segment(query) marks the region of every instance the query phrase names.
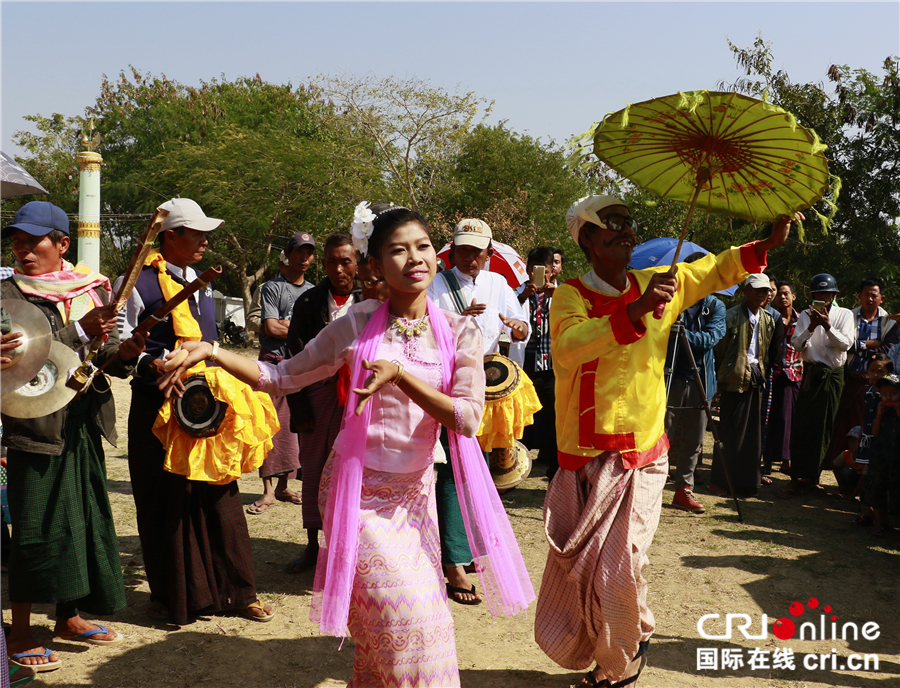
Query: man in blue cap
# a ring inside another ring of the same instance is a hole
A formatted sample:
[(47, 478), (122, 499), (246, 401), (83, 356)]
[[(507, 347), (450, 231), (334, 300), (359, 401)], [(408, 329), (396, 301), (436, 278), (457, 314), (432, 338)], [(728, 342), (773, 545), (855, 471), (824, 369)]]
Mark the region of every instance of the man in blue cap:
[[(108, 616), (126, 607), (118, 545), (106, 487), (106, 471), (101, 435), (114, 445), (117, 439), (115, 404), (107, 384), (92, 386), (65, 407), (39, 417), (26, 419), (2, 415), (4, 445), (8, 447), (8, 484), (10, 512), (14, 524), (8, 580), (12, 625), (8, 638), (9, 663), (45, 672), (59, 667), (62, 661), (37, 641), (30, 628), (30, 611), (33, 603), (56, 603), (54, 635), (65, 640), (101, 645), (120, 643), (124, 636), (109, 628), (83, 619), (80, 612)], [(14, 275), (0, 282), (0, 299), (25, 301), (36, 307), (48, 319), (54, 340), (82, 355), (95, 337), (108, 336), (93, 359), (98, 366), (112, 360), (105, 372), (122, 377), (128, 376), (145, 345), (140, 335), (119, 345), (114, 307), (109, 305), (110, 281), (84, 264), (74, 265), (64, 259), (70, 245), (68, 218), (63, 210), (47, 202), (32, 201), (21, 208), (2, 236), (10, 244), (17, 263)]]

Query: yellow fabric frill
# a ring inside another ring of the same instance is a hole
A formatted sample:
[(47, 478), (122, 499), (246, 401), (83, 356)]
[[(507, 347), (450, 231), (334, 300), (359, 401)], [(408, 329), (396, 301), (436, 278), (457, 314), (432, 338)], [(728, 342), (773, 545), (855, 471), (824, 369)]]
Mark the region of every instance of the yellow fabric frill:
[[(171, 312), (175, 335), (182, 340), (200, 341), (202, 335), (200, 327), (190, 311), (189, 303), (185, 300)], [(164, 298), (169, 301), (182, 291), (183, 287), (174, 280), (166, 270), (166, 262), (159, 251), (155, 249), (150, 251), (143, 265), (156, 267), (159, 283)]]
[(183, 430), (174, 416), (171, 399), (163, 405), (153, 426), (153, 432), (166, 448), (164, 469), (174, 474), (185, 475), (188, 479), (222, 485), (227, 484), (260, 467), (273, 445), (271, 437), (280, 430), (277, 413), (268, 394), (254, 391), (220, 367), (206, 367), (204, 362), (192, 368), (185, 374), (204, 373), (214, 398), (229, 405), (217, 434), (203, 438), (194, 437)]
[(477, 438), (482, 450), (488, 452), (495, 448), (513, 447), (515, 440), (521, 438), (525, 427), (533, 423), (535, 413), (542, 408), (532, 382), (528, 376), (518, 365), (513, 362), (519, 370), (520, 383), (511, 395), (498, 400), (486, 402), (482, 421)]

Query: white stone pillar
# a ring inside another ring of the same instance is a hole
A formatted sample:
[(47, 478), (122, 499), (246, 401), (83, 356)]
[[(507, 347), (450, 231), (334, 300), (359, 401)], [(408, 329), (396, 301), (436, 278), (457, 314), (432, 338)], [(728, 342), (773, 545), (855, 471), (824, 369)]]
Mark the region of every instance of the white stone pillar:
[(96, 271), (100, 272), (100, 183), (102, 158), (100, 154), (92, 151), (81, 151), (77, 156), (80, 169), (79, 210), (78, 235), (78, 260)]

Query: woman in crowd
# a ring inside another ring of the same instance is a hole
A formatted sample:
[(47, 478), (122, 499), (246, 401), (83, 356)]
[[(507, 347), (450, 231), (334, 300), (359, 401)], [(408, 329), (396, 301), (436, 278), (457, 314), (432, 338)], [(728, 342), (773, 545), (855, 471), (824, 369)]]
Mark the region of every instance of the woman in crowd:
[(160, 384), (171, 395), (175, 379), (201, 360), (213, 360), (245, 382), (271, 394), (285, 394), (332, 375), (345, 363), (350, 365), (353, 396), (348, 401), (340, 434), (323, 473), (320, 494), (325, 536), (319, 555), (311, 616), (325, 634), (344, 636), (348, 628), (356, 644), (352, 686), (459, 686), (453, 623), (443, 582), (434, 492), (434, 458), (441, 423), (449, 429), (455, 469), (460, 472), (460, 502), (477, 565), (492, 613), (517, 613), (535, 597), (508, 521), (474, 438), (483, 413), (484, 387), (481, 334), (471, 319), (442, 311), (427, 300), (427, 289), (436, 274), (436, 256), (424, 218), (405, 208), (359, 204), (352, 229), (355, 246), (368, 257), (376, 278), (384, 278), (389, 289), (389, 301), (368, 300), (353, 306), (346, 316), (329, 324), (301, 353), (276, 365), (256, 363), (206, 343), (184, 343), (189, 355)]

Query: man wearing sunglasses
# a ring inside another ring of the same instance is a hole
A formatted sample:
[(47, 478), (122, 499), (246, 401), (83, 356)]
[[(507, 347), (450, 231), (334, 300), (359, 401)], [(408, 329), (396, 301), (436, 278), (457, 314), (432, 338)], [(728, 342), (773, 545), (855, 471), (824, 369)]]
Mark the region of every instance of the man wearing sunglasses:
[[(565, 668), (581, 670), (596, 665), (582, 680), (581, 686), (626, 686), (637, 680), (654, 630), (654, 616), (647, 606), (647, 584), (642, 575), (660, 514), (662, 492), (668, 471), (668, 442), (664, 432), (666, 402), (663, 375), (669, 330), (681, 311), (713, 292), (722, 290), (765, 268), (767, 251), (785, 242), (791, 222), (786, 216), (778, 219), (769, 238), (677, 266), (677, 278), (666, 266), (628, 272), (628, 265), (638, 238), (638, 226), (629, 209), (619, 198), (591, 195), (576, 202), (565, 216), (572, 237), (594, 268), (579, 278), (567, 281), (556, 290), (550, 313), (552, 352), (556, 374), (557, 424), (560, 469), (547, 490), (544, 523), (550, 545), (536, 612), (535, 639), (549, 657)], [(659, 319), (653, 316), (659, 302), (666, 305)]]

